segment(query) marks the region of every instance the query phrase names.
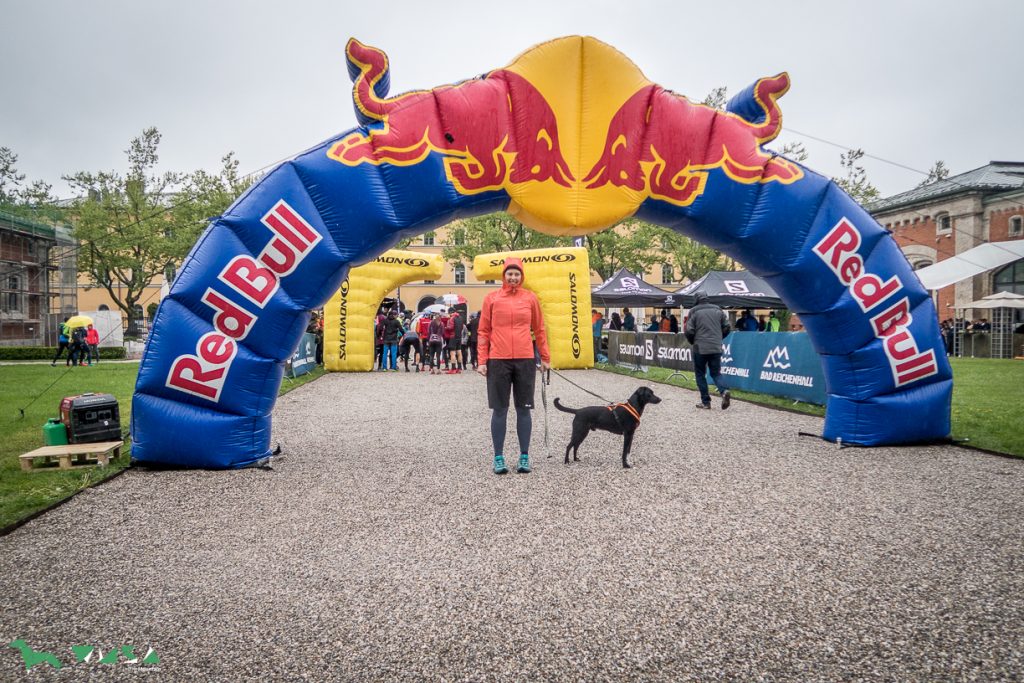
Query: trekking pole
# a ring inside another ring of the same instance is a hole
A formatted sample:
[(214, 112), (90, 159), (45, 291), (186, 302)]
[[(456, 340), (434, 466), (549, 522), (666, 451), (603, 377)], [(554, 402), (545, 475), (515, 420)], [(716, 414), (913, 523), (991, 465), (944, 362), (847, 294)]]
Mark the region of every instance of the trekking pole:
[(547, 393), (547, 386), (550, 382), (550, 368), (541, 374), (542, 386), (542, 402), (544, 409), (544, 435), (545, 453), (547, 458), (551, 457), (549, 446), (548, 410)]

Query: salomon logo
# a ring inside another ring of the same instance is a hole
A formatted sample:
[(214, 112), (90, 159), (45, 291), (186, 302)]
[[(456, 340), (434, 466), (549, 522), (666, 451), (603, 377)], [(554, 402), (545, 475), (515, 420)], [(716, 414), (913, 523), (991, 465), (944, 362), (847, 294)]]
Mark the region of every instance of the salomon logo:
[(769, 353), (762, 367), (772, 368), (787, 369), (791, 366), (789, 358), (788, 348), (776, 346)]

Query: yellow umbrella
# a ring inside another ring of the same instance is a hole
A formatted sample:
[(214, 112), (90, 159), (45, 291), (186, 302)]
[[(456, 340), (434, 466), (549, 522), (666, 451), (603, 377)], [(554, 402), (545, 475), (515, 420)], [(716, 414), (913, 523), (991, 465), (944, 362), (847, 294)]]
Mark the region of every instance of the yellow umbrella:
[(77, 316), (70, 317), (66, 324), (71, 329), (81, 327), (85, 327), (94, 324), (91, 317), (83, 315), (75, 315)]

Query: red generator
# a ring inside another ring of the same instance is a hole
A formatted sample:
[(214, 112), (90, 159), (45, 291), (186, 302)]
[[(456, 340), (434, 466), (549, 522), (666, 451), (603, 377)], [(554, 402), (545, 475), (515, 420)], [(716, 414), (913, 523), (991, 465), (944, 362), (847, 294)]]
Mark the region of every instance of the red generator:
[(118, 404), (114, 395), (106, 394), (87, 393), (81, 395), (62, 398), (60, 406), (61, 420), (67, 429), (68, 439), (70, 444), (101, 442), (122, 440)]

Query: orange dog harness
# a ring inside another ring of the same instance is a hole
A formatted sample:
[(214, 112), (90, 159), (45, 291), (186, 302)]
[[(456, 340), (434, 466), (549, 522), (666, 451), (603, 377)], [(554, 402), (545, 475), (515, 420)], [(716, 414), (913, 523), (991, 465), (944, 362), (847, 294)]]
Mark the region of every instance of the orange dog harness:
[(621, 407), (631, 414), (638, 424), (639, 424), (641, 420), (641, 416), (637, 411), (631, 404), (627, 403), (618, 403), (618, 404), (606, 406), (608, 410), (612, 411), (616, 408)]

